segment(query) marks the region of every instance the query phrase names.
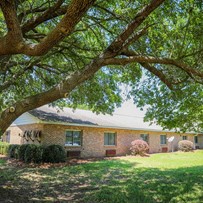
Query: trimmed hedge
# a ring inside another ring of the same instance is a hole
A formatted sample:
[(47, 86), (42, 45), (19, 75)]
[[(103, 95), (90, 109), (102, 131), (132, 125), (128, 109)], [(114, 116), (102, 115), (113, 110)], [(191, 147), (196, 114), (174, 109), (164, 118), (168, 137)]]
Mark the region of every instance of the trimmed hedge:
[(43, 156), (44, 148), (40, 145), (30, 144), (26, 147), (24, 155), (24, 161), (27, 163), (32, 163), (30, 162), (37, 163), (41, 163), (43, 160)]
[(145, 156), (149, 149), (149, 145), (147, 144), (148, 143), (142, 140), (135, 140), (131, 142), (131, 145), (130, 150), (132, 155), (136, 155)]
[(7, 155), (8, 154), (9, 144), (10, 143), (4, 142), (0, 142), (0, 154)]
[(178, 145), (178, 149), (181, 151), (187, 152), (192, 151), (194, 150), (194, 146), (193, 142), (192, 142), (188, 140), (181, 140), (183, 141), (179, 141)]
[(14, 144), (10, 144), (8, 150), (8, 154), (10, 158), (13, 158), (18, 159), (18, 152), (20, 145)]
[(19, 160), (24, 161), (25, 161), (25, 154), (26, 148), (30, 145), (28, 144), (22, 144), (24, 145), (20, 145), (18, 152), (18, 156)]
[(44, 162), (53, 163), (65, 162), (66, 158), (66, 154), (64, 148), (62, 146), (58, 145), (51, 145), (47, 147), (46, 147), (44, 151), (43, 158)]
[(18, 159), (26, 163), (32, 163), (30, 162), (37, 163), (46, 162), (50, 163), (54, 163), (65, 162), (66, 158), (66, 154), (64, 149), (62, 146), (58, 145), (51, 145), (47, 147), (43, 147), (42, 145), (30, 144), (16, 145), (18, 144), (9, 144), (5, 142), (0, 142), (0, 154), (4, 154), (7, 155), (7, 153), (9, 157), (12, 158)]

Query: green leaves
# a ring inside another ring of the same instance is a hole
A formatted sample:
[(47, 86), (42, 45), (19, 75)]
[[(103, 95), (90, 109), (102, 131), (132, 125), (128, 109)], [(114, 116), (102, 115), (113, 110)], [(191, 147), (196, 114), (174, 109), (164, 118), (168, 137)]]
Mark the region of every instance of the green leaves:
[[(108, 1), (97, 1), (95, 5), (90, 8), (77, 25), (72, 33), (52, 49), (46, 55), (39, 57), (29, 57), (24, 55), (4, 56), (0, 56), (0, 113), (10, 105), (25, 98), (51, 89), (73, 73), (82, 70), (98, 56), (105, 52), (108, 46), (116, 39), (119, 35), (135, 17), (138, 11), (151, 1), (148, 0), (140, 1), (125, 1), (112, 0)], [(175, 128), (184, 130), (189, 129), (202, 129), (202, 85), (196, 84), (196, 80), (201, 84), (202, 78), (196, 77), (189, 71), (186, 73), (182, 68), (166, 64), (150, 63), (156, 70), (161, 72), (174, 88), (176, 92), (171, 92), (164, 83), (147, 71), (140, 66), (141, 63), (133, 63), (123, 66), (114, 65), (102, 67), (91, 79), (81, 84), (72, 91), (69, 98), (58, 101), (59, 106), (68, 105), (74, 108), (78, 106), (84, 106), (98, 113), (112, 113), (116, 106), (120, 106), (124, 97), (121, 90), (123, 85), (129, 86), (131, 91), (127, 93), (126, 98), (133, 97), (136, 104), (140, 107), (147, 105), (149, 106), (146, 119), (151, 120), (156, 119), (158, 123), (168, 128)], [(147, 17), (143, 23), (136, 29), (134, 34), (146, 27), (149, 27), (146, 33), (128, 47), (128, 52), (133, 51), (139, 55), (175, 59), (186, 64), (196, 70), (203, 71), (203, 21), (202, 2), (195, 0), (183, 0), (177, 1), (174, 0), (170, 1), (166, 1)], [(23, 36), (26, 43), (35, 45), (42, 41), (58, 24), (62, 18), (70, 1), (65, 0), (59, 9), (47, 19), (26, 31)], [(35, 1), (26, 0), (21, 2), (18, 6), (17, 14), (22, 27), (45, 15), (47, 9), (51, 8), (55, 5), (56, 1), (51, 0)], [(0, 38), (6, 35), (7, 31), (3, 15), (0, 12)], [(116, 57), (122, 58), (129, 57), (120, 53)]]
[[(143, 81), (140, 85), (133, 89), (131, 93), (134, 98), (135, 103), (140, 107), (148, 105), (148, 107), (145, 119), (147, 121), (152, 121), (157, 123), (161, 125), (166, 129), (174, 129), (178, 131), (190, 131), (201, 132), (203, 127), (203, 121), (202, 123), (203, 115), (203, 99), (202, 94), (203, 96), (202, 86), (194, 84), (189, 86), (183, 86), (178, 90), (172, 92), (168, 89), (164, 85), (157, 81), (156, 85), (147, 78), (147, 79)], [(139, 87), (142, 86), (142, 88)]]

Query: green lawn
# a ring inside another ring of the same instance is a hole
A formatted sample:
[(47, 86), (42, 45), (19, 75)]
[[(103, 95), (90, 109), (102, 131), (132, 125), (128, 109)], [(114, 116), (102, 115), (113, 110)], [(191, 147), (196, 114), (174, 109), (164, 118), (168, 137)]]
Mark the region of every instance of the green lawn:
[(203, 151), (200, 150), (193, 153), (183, 153), (155, 154), (145, 158), (135, 157), (124, 157), (117, 159), (96, 161), (89, 163), (71, 166), (50, 168), (12, 167), (3, 160), (0, 159), (0, 202), (9, 199), (14, 202), (63, 202), (106, 203), (195, 203), (199, 203), (203, 202)]

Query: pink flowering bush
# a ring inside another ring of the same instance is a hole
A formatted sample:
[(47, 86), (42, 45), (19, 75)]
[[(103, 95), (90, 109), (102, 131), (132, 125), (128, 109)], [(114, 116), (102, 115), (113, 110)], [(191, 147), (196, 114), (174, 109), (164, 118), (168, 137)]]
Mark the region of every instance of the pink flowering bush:
[(145, 141), (141, 140), (137, 139), (139, 140), (135, 140), (131, 142), (131, 145), (130, 150), (132, 155), (135, 155), (146, 156), (147, 153), (149, 149), (149, 145)]
[(181, 140), (183, 141), (179, 141), (178, 145), (178, 149), (181, 151), (187, 152), (192, 151), (193, 151), (194, 147), (194, 146), (193, 142), (192, 142), (188, 140)]

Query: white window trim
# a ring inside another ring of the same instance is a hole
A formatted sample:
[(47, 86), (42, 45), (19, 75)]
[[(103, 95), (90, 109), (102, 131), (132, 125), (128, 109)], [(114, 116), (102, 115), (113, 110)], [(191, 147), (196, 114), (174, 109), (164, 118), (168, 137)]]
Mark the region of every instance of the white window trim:
[(65, 144), (65, 146), (72, 147), (82, 147), (82, 145), (73, 145)]

